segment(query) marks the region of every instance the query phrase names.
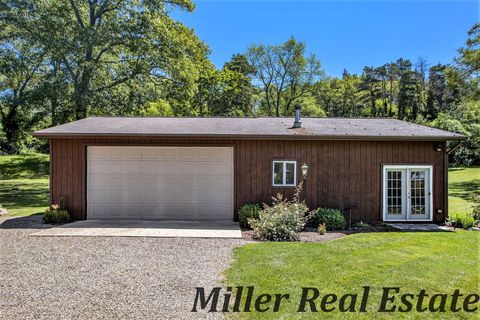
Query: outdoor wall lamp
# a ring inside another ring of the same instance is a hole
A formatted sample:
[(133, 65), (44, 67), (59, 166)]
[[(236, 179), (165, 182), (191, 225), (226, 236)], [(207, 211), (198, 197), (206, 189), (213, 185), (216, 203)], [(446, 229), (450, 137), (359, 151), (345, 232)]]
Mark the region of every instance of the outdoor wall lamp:
[(301, 167), (302, 172), (303, 176), (303, 179), (305, 182), (303, 185), (304, 199), (306, 201), (307, 192), (306, 189), (306, 183), (307, 175), (309, 167), (308, 166), (305, 162)]
[(437, 152), (441, 152), (442, 150), (442, 145), (440, 144), (435, 144), (433, 149)]
[(303, 175), (303, 179), (306, 179), (307, 177), (308, 170), (309, 168), (307, 164), (305, 162), (301, 167), (302, 173)]

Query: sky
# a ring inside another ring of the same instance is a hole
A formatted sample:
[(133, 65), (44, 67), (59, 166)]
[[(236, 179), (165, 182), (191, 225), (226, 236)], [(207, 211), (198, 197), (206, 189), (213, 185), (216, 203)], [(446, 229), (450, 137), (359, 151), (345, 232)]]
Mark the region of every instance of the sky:
[(235, 53), (244, 53), (252, 44), (278, 44), (284, 42), (291, 36), (306, 43), (308, 53), (314, 53), (320, 60), (325, 71), (331, 76), (340, 76), (345, 68), (352, 73), (361, 73), (364, 66), (379, 66), (402, 57), (415, 61), (420, 57), (426, 59), (429, 64), (448, 63), (456, 56), (458, 48), (463, 46), (467, 37), (467, 32), (480, 18), (480, 0), (425, 0), (421, 1), (407, 0), (390, 1), (386, 0), (363, 1), (359, 0), (324, 1), (320, 0), (301, 1), (283, 0), (193, 0), (196, 5), (195, 11), (191, 13), (176, 11), (172, 12), (173, 17), (196, 31), (196, 35), (211, 48), (210, 60), (219, 68)]

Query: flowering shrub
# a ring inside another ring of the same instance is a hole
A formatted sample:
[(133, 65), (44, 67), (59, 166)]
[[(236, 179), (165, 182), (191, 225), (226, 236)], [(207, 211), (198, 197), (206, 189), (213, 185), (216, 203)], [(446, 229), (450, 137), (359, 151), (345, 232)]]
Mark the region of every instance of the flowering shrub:
[(53, 204), (47, 209), (45, 211), (42, 217), (42, 219), (43, 223), (50, 224), (54, 224), (65, 223), (70, 221), (70, 215), (68, 211), (67, 210), (66, 211), (64, 198), (60, 198), (58, 204)]
[(308, 209), (304, 202), (305, 201), (300, 201), (302, 186), (301, 183), (296, 189), (294, 197), (291, 201), (287, 200), (280, 194), (272, 198), (273, 202), (271, 206), (264, 204), (264, 208), (259, 214), (258, 219), (249, 219), (249, 225), (253, 228), (256, 238), (271, 241), (299, 241), (299, 232), (304, 228), (308, 213)]

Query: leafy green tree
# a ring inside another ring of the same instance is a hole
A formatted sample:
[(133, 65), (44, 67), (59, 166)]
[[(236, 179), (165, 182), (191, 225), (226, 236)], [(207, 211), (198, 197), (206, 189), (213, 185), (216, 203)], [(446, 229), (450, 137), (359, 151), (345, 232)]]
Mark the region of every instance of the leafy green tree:
[(224, 66), (223, 70), (221, 72), (221, 77), (224, 85), (220, 95), (217, 95), (211, 103), (211, 110), (214, 115), (233, 116), (250, 116), (254, 114), (253, 105), (253, 96), (255, 92), (255, 88), (252, 84), (252, 77), (255, 71), (254, 67), (249, 63), (245, 55), (241, 54), (235, 54)]
[(263, 93), (262, 101), (263, 109), (266, 114), (279, 116), (290, 112), (296, 100), (310, 92), (314, 88), (313, 84), (321, 78), (324, 74), (320, 62), (313, 54), (306, 56), (306, 45), (292, 37), (284, 43), (279, 45), (255, 45), (250, 47), (246, 55), (248, 60), (255, 70), (254, 78), (261, 89)]
[(239, 72), (224, 68), (224, 69), (216, 72), (215, 77), (214, 85), (212, 88), (213, 91), (208, 103), (209, 110), (211, 115), (222, 116), (232, 116), (237, 117), (250, 116), (253, 114), (252, 105), (253, 86), (252, 86), (249, 78)]
[(255, 73), (255, 69), (249, 62), (247, 58), (244, 54), (234, 54), (230, 60), (230, 61), (226, 62), (224, 66), (224, 69), (226, 69), (237, 72), (244, 75), (245, 76), (251, 78)]
[(468, 32), (469, 37), (466, 42), (466, 47), (459, 49), (460, 55), (457, 61), (462, 66), (464, 71), (467, 76), (473, 75), (477, 75), (480, 71), (480, 23), (476, 23)]
[(72, 105), (76, 120), (85, 117), (90, 113), (103, 113), (103, 107), (117, 103), (116, 114), (127, 114), (133, 111), (132, 103), (146, 104), (154, 95), (165, 96), (181, 87), (188, 96), (179, 98), (190, 99), (194, 93), (195, 83), (199, 75), (198, 64), (205, 59), (208, 49), (195, 35), (193, 31), (170, 17), (169, 12), (171, 7), (192, 11), (195, 6), (188, 0), (163, 1), (131, 0), (98, 0), (92, 1), (80, 0), (58, 1), (49, 0), (38, 2), (28, 1), (29, 6), (17, 1), (9, 0), (2, 14), (11, 26), (30, 34), (32, 41), (29, 45), (48, 54), (49, 62), (57, 64), (62, 73), (63, 80), (68, 83), (68, 100)]
[(334, 78), (330, 78), (324, 79), (316, 84), (316, 88), (313, 93), (316, 98), (319, 105), (330, 117), (359, 117), (362, 113), (362, 108), (361, 97), (359, 91), (361, 80), (358, 76), (349, 74), (348, 72), (344, 72), (342, 79)]
[[(327, 115), (323, 108), (321, 106), (317, 101), (317, 100), (313, 95), (312, 93), (307, 93), (307, 94), (301, 97), (296, 102), (302, 106), (302, 115), (306, 117), (326, 117)], [(294, 117), (294, 111), (293, 109), (289, 115)]]
[(233, 56), (231, 60), (225, 64), (223, 69), (217, 71), (210, 62), (205, 66), (202, 75), (198, 81), (198, 90), (192, 101), (193, 108), (200, 116), (249, 116), (253, 114), (253, 96), (255, 89), (251, 82), (251, 76), (253, 72), (253, 67), (249, 64), (244, 55), (237, 54)]
[(4, 23), (0, 23), (0, 37), (6, 40), (0, 46), (0, 117), (2, 128), (5, 134), (6, 141), (2, 143), (2, 149), (9, 153), (18, 153), (22, 147), (21, 142), (24, 132), (32, 126), (36, 118), (33, 114), (36, 107), (35, 102), (38, 101), (41, 94), (39, 83), (39, 75), (44, 72), (47, 67), (45, 63), (45, 52), (31, 47), (27, 41), (19, 37), (17, 31)]
[(145, 116), (162, 116), (173, 117), (174, 113), (172, 108), (168, 102), (162, 99), (156, 100), (158, 101), (148, 103), (147, 107), (143, 110), (141, 114)]

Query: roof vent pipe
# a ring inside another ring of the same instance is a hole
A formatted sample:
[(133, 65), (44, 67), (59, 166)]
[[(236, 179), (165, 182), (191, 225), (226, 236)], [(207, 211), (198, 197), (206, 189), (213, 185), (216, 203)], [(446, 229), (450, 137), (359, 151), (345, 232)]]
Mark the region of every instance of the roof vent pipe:
[(299, 105), (295, 105), (295, 119), (294, 123), (293, 128), (301, 128), (302, 121), (301, 120), (301, 106)]

